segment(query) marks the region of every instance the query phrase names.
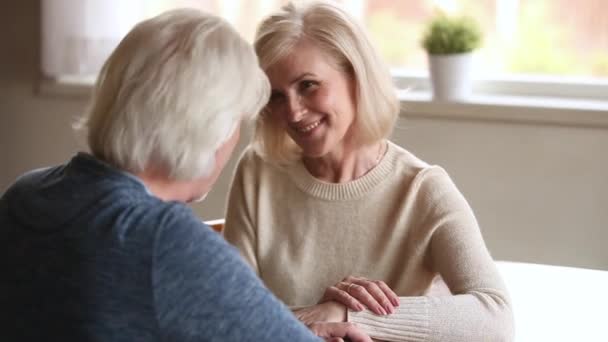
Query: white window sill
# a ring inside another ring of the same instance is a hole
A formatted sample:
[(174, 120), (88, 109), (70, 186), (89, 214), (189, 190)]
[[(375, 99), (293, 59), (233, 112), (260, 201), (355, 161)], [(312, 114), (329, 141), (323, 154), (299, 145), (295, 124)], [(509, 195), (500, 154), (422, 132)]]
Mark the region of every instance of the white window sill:
[(534, 124), (545, 124), (600, 128), (608, 128), (608, 101), (583, 99), (578, 98), (572, 99), (550, 97), (526, 96), (488, 95), (473, 95), (465, 101), (455, 102), (445, 102), (433, 100), (430, 92), (400, 91), (399, 96), (402, 107), (401, 117), (416, 117), (471, 120), (494, 121)]

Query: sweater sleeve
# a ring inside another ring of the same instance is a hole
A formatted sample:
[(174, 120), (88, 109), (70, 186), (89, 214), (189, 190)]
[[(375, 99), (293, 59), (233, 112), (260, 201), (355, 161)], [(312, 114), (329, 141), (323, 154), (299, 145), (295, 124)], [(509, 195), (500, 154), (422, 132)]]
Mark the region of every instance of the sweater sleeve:
[(387, 341), (512, 341), (514, 333), (511, 303), (504, 284), (482, 238), (477, 222), (469, 205), (443, 169), (436, 167), (422, 170), (412, 186), (417, 187), (418, 215), (422, 215), (420, 221), (423, 229), (429, 231), (431, 235), (426, 253), (429, 267), (440, 274), (450, 289), (452, 295), (436, 296), (401, 297), (399, 306), (394, 314), (385, 317), (377, 316), (369, 311), (357, 312), (349, 311), (349, 321), (355, 322), (374, 338)]
[(290, 313), (288, 309), (273, 296), (238, 255), (237, 251), (226, 243), (220, 236), (194, 218), (185, 218), (167, 221), (156, 238), (153, 262), (152, 284), (155, 307), (159, 328), (165, 341), (268, 341), (272, 340), (307, 341), (315, 341), (319, 340)]
[(255, 160), (251, 149), (246, 149), (239, 162), (231, 184), (226, 212), (224, 228), (222, 234), (227, 241), (238, 249), (245, 260), (252, 268), (257, 275), (260, 275), (256, 251), (256, 225), (254, 219), (254, 214), (252, 206), (257, 202), (255, 195), (255, 186), (256, 182), (253, 169)]

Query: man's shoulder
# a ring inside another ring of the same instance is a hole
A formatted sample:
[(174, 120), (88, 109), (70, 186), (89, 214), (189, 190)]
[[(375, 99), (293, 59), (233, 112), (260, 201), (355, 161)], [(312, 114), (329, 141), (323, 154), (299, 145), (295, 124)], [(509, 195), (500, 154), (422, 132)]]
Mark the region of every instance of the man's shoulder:
[(61, 165), (62, 166), (47, 167), (35, 169), (26, 172), (18, 176), (15, 180), (6, 190), (4, 194), (21, 191), (23, 189), (33, 187), (40, 183), (43, 179), (47, 178), (54, 173), (61, 171), (65, 166)]
[(164, 202), (159, 200), (157, 201), (147, 201), (140, 204), (143, 207), (139, 209), (145, 211), (145, 220), (152, 221), (156, 230), (173, 230), (176, 234), (179, 233), (188, 234), (189, 231), (196, 230), (207, 229), (206, 225), (203, 222), (193, 211), (191, 208), (182, 203), (176, 202)]
[(203, 220), (194, 213), (192, 209), (180, 203), (175, 202), (171, 202), (155, 208), (153, 214), (157, 223), (155, 228), (155, 240), (159, 243), (171, 245), (192, 246), (194, 250), (202, 244), (221, 245), (225, 243), (219, 234), (205, 224)]

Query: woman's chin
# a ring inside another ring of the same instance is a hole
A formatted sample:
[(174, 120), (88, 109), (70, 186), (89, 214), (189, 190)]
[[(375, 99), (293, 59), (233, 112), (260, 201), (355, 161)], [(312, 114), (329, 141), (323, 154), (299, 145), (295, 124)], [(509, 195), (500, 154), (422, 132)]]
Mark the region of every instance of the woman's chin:
[(300, 148), (302, 152), (302, 156), (308, 158), (319, 158), (324, 156), (332, 151), (333, 146), (329, 145), (327, 137), (323, 136), (324, 137), (317, 137), (314, 139), (300, 139), (296, 140), (296, 143)]

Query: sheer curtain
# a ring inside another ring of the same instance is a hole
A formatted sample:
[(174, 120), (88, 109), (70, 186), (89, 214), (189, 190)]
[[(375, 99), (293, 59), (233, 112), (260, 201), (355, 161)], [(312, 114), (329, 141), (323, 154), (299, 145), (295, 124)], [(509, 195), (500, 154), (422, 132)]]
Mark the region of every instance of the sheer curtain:
[(145, 17), (144, 0), (41, 0), (41, 9), (42, 28), (41, 37), (41, 68), (44, 76), (58, 81), (82, 81), (94, 78), (109, 55), (128, 31), (139, 21)]

